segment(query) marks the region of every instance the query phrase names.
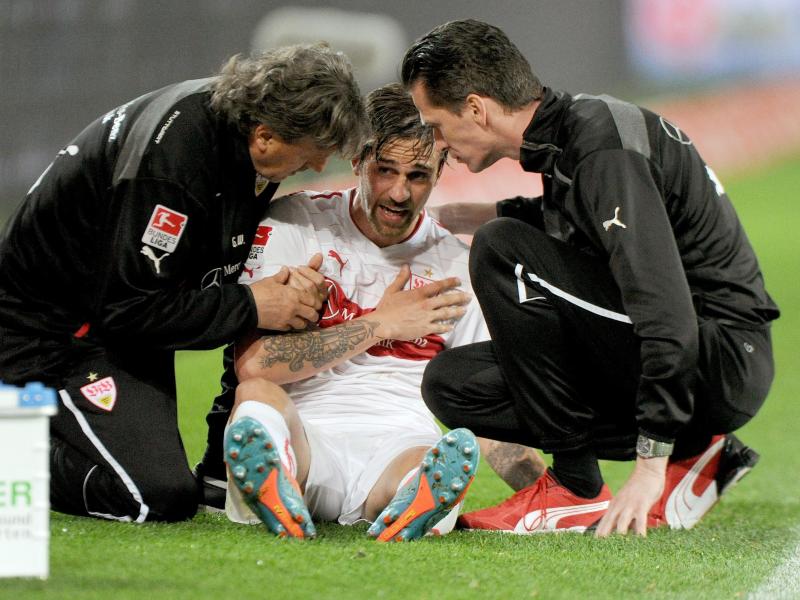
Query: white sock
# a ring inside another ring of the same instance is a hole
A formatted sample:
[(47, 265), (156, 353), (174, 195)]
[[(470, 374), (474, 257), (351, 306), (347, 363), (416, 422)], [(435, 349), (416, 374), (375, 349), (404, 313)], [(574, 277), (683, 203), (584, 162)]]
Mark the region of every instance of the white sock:
[(275, 443), (280, 459), (285, 467), (291, 472), (292, 476), (297, 476), (297, 465), (295, 455), (291, 445), (289, 428), (282, 414), (270, 405), (256, 401), (244, 401), (238, 406), (233, 415), (231, 421), (232, 422), (244, 417), (250, 417), (262, 424)]
[(463, 501), (456, 504), (446, 516), (436, 523), (426, 535), (444, 535), (451, 532), (454, 528), (461, 508), (463, 503)]
[(236, 523), (254, 525), (262, 522), (246, 503), (239, 488), (235, 485), (232, 485), (227, 488), (225, 507), (225, 513), (229, 520)]
[[(290, 438), (288, 427), (283, 417), (277, 410), (270, 406), (256, 401), (246, 401), (239, 405), (225, 429), (225, 435), (233, 422), (242, 417), (250, 417), (261, 423), (268, 432), (276, 444), (281, 460), (292, 472), (296, 477), (296, 463), (293, 451), (289, 442)], [(225, 511), (228, 518), (234, 522), (244, 524), (260, 524), (260, 520), (245, 502), (241, 492), (236, 485), (230, 485), (227, 489)]]

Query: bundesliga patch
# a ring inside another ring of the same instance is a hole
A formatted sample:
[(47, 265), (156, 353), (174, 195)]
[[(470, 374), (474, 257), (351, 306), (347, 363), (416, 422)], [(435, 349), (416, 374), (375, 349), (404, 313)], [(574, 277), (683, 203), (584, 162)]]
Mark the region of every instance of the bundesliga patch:
[(92, 404), (108, 412), (112, 411), (116, 401), (117, 391), (113, 377), (110, 376), (88, 384), (80, 388), (82, 395)]
[(266, 246), (272, 231), (272, 226), (267, 226), (259, 225), (255, 233), (253, 243), (254, 246)]
[(159, 204), (155, 208), (141, 241), (148, 245), (170, 253), (174, 252), (183, 233), (189, 217)]
[(259, 225), (256, 230), (249, 254), (248, 260), (253, 261), (258, 260), (259, 256), (263, 253), (266, 246), (272, 233), (272, 227), (270, 226)]

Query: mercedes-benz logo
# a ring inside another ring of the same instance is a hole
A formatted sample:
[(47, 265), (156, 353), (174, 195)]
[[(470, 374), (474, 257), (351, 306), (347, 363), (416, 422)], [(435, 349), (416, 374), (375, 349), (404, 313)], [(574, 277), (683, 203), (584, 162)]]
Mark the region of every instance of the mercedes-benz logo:
[(215, 268), (208, 272), (204, 275), (201, 281), (200, 288), (202, 290), (208, 289), (214, 287), (221, 287), (222, 273), (222, 268)]

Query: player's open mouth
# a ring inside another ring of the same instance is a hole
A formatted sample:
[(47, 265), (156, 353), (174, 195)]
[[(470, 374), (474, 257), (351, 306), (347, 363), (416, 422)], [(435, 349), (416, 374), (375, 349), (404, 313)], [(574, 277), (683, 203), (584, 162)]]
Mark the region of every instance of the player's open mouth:
[(408, 209), (392, 208), (385, 206), (379, 206), (379, 211), (383, 219), (384, 219), (390, 222), (402, 222), (405, 218), (408, 212)]

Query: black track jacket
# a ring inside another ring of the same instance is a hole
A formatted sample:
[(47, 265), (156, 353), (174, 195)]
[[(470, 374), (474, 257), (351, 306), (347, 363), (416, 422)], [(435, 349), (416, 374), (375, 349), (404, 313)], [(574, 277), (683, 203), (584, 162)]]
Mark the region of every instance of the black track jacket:
[(77, 337), (82, 343), (113, 344), (164, 350), (213, 348), (228, 342), (257, 323), (257, 311), (249, 289), (236, 282), (258, 224), (277, 186), (255, 174), (245, 138), (209, 107), (211, 79), (182, 82), (145, 95), (115, 109), (90, 125), (62, 150), (32, 188), (0, 237), (0, 379), (11, 382), (48, 378), (48, 374), (57, 373)]
[(608, 96), (570, 95), (548, 89), (523, 137), (520, 162), (526, 171), (543, 173), (544, 196), (532, 202), (507, 201), (498, 205), (498, 215), (521, 216), (552, 236), (606, 260), (621, 293), (623, 304), (641, 344), (641, 373), (637, 402), (637, 421), (642, 432), (656, 439), (671, 441), (693, 412), (692, 384), (698, 361), (698, 319), (712, 318), (734, 327), (760, 328), (780, 315), (776, 306), (765, 290), (757, 259), (723, 187), (684, 132), (655, 113)]

